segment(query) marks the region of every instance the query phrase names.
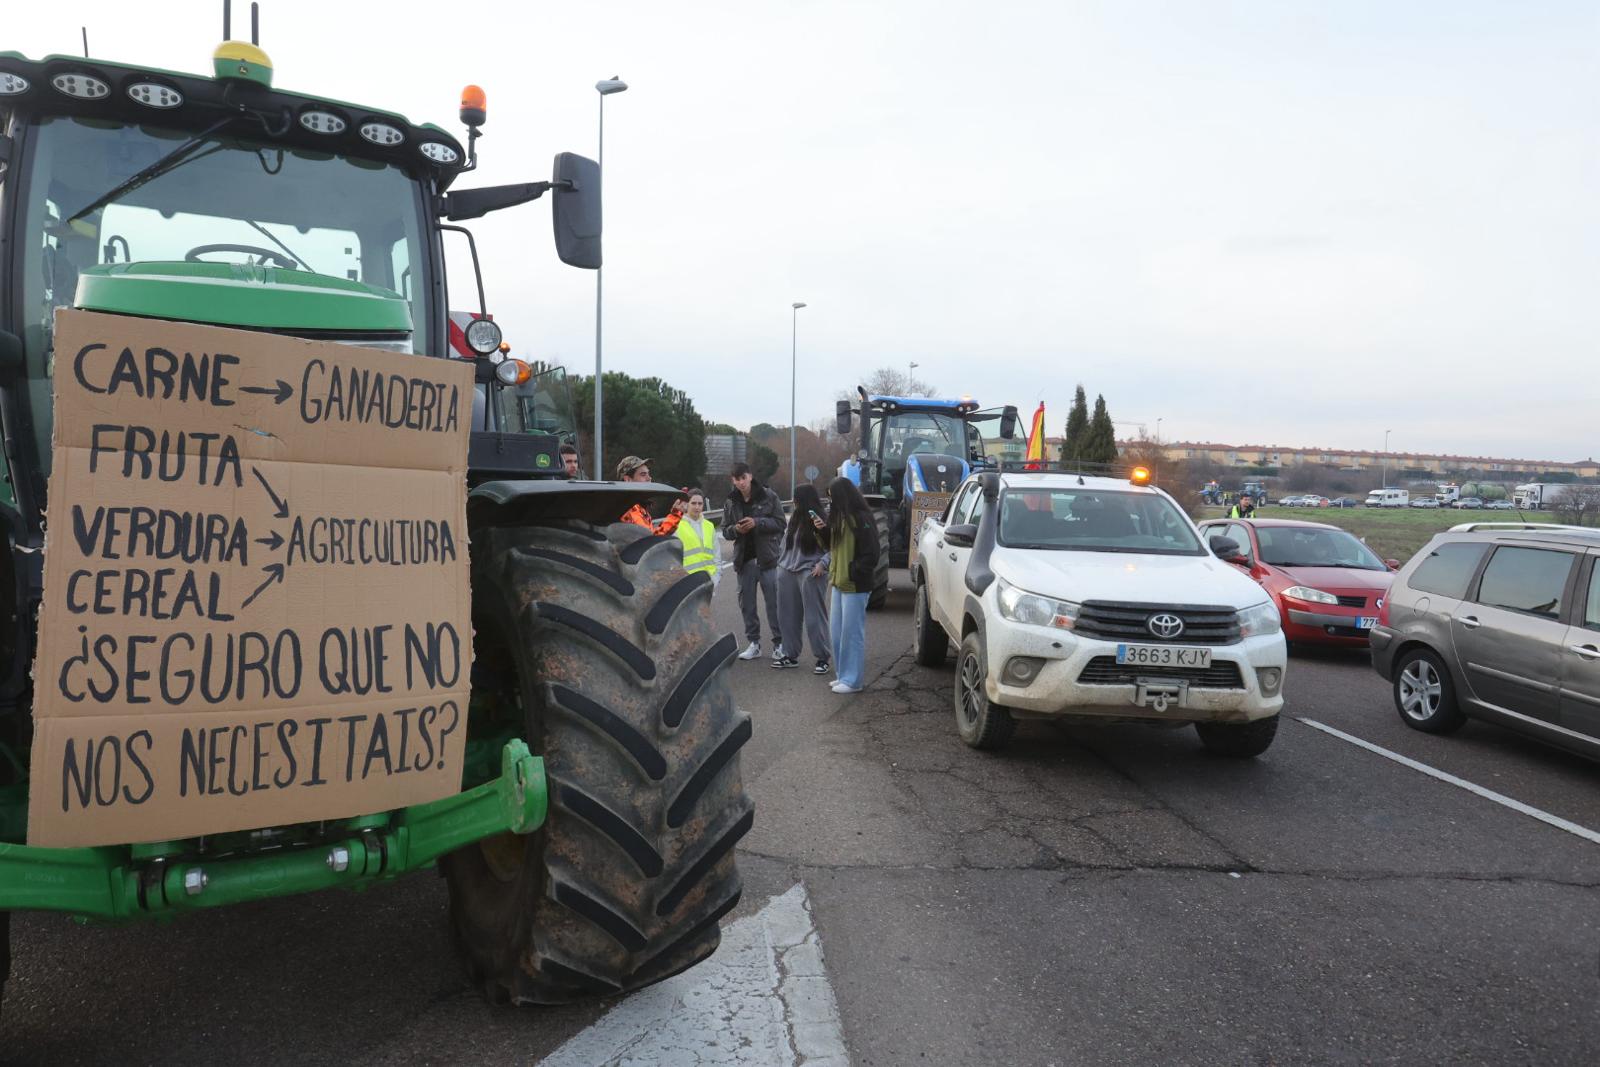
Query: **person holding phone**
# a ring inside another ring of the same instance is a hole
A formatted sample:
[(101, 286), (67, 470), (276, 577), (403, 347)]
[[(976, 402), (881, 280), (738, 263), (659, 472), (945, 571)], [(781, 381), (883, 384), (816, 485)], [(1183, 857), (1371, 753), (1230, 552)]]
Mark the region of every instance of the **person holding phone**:
[(825, 675), (831, 670), (831, 660), (827, 605), (828, 555), (818, 533), (826, 528), (821, 497), (813, 485), (807, 483), (796, 487), (794, 498), (794, 509), (788, 521), (778, 565), (778, 597), (780, 625), (784, 636), (780, 657), (771, 664), (778, 669), (798, 667), (802, 648), (802, 634), (808, 641), (815, 660), (814, 674)]
[(782, 633), (777, 606), (777, 567), (785, 525), (781, 501), (775, 492), (755, 479), (749, 465), (741, 462), (734, 466), (731, 476), (732, 488), (725, 502), (722, 524), (723, 537), (735, 544), (733, 566), (737, 578), (738, 596), (748, 645), (739, 655), (740, 660), (753, 660), (761, 655), (761, 634), (756, 602), (758, 589), (764, 601), (773, 645), (772, 659), (781, 659)]

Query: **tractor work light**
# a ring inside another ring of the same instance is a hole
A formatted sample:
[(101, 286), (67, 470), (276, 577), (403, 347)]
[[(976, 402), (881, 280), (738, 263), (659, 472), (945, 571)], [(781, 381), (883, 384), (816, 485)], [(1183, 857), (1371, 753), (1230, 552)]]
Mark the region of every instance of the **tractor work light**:
[(496, 323), (487, 318), (476, 318), (465, 328), (464, 335), (468, 345), (477, 354), (486, 356), (496, 352), (502, 340), (502, 331)]
[(8, 96), (19, 95), (28, 91), (30, 83), (27, 79), (13, 73), (0, 71), (0, 96)]
[(443, 164), (453, 164), (459, 161), (459, 153), (453, 148), (448, 145), (438, 142), (424, 142), (419, 145), (419, 151), (426, 157), (435, 162)]
[(127, 95), (136, 102), (156, 109), (170, 109), (180, 106), (183, 102), (183, 96), (177, 90), (161, 84), (150, 82), (136, 82), (127, 87)]
[(404, 138), (403, 132), (394, 127), (380, 122), (367, 122), (361, 126), (359, 132), (363, 138), (374, 144), (382, 146), (390, 146), (400, 144)]
[(531, 366), (519, 359), (509, 358), (496, 365), (496, 376), (501, 383), (509, 386), (520, 385), (530, 380), (532, 376)]
[(346, 120), (331, 112), (320, 110), (307, 110), (299, 116), (299, 124), (309, 131), (321, 134), (336, 135), (344, 132), (347, 127)]
[(1130, 482), (1136, 485), (1147, 485), (1150, 483), (1151, 473), (1147, 467), (1141, 466), (1135, 466), (1130, 473)]
[(53, 87), (64, 95), (78, 99), (91, 100), (102, 99), (110, 94), (110, 86), (99, 78), (84, 73), (62, 73), (54, 76), (51, 80)]

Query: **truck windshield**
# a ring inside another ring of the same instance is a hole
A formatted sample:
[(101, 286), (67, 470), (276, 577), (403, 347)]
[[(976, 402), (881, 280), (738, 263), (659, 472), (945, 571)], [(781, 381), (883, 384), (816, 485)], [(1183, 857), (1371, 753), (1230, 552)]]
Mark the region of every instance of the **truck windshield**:
[(1168, 499), (1156, 493), (1073, 489), (1011, 489), (1001, 495), (998, 534), (999, 544), (1010, 548), (1051, 549), (1177, 555), (1201, 555), (1205, 553), (1190, 523)]

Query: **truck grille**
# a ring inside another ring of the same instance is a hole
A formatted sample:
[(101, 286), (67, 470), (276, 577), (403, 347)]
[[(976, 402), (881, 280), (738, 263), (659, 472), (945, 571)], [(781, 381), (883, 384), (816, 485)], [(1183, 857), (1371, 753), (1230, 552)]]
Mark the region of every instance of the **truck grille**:
[(1088, 685), (1134, 685), (1138, 678), (1170, 678), (1184, 680), (1193, 688), (1221, 689), (1240, 689), (1244, 688), (1238, 664), (1232, 661), (1214, 661), (1211, 667), (1202, 669), (1185, 667), (1118, 664), (1114, 656), (1102, 656), (1091, 659), (1080, 674), (1078, 683)]
[(1340, 606), (1356, 608), (1361, 608), (1367, 605), (1367, 597), (1363, 596), (1354, 596), (1338, 595), (1337, 600)]
[(1230, 644), (1240, 639), (1240, 631), (1236, 612), (1232, 609), (1209, 606), (1145, 604), (1098, 601), (1084, 601), (1073, 631), (1084, 636), (1117, 641), (1159, 642), (1165, 640), (1152, 633), (1147, 624), (1153, 615), (1174, 614), (1183, 621), (1183, 631), (1169, 641), (1180, 644), (1207, 645)]

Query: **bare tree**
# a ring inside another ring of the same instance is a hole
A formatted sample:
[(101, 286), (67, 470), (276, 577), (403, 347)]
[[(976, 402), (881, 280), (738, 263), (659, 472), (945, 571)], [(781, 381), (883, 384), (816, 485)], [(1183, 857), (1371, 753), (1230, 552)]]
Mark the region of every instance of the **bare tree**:
[[(877, 369), (859, 383), (871, 395), (931, 397), (937, 395), (937, 388), (932, 384), (913, 378), (908, 371), (904, 373), (898, 368), (886, 366)], [(837, 395), (839, 399), (857, 400), (856, 390), (852, 387), (840, 391)]]
[(1600, 525), (1600, 485), (1577, 484), (1569, 486), (1559, 491), (1555, 497), (1553, 506), (1558, 520), (1563, 523), (1581, 526)]

